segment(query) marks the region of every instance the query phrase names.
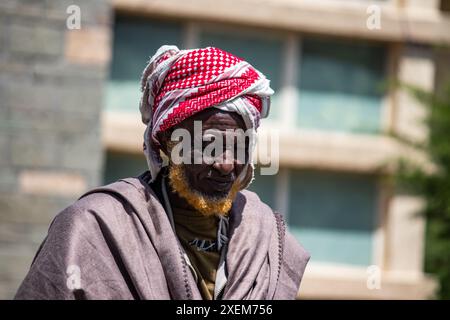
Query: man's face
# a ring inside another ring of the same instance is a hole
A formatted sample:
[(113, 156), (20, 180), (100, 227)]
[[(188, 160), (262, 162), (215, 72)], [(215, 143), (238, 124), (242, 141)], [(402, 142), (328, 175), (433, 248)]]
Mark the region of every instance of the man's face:
[[(204, 154), (205, 149), (212, 141), (204, 141), (204, 137), (208, 135), (208, 130), (213, 130), (216, 135), (221, 135), (223, 143), (221, 154), (214, 154), (214, 159), (219, 160), (206, 163), (203, 158), (200, 164), (196, 164), (192, 160), (190, 164), (184, 164), (183, 167), (185, 176), (190, 187), (201, 194), (214, 198), (221, 198), (228, 195), (236, 179), (243, 170), (245, 163), (241, 158), (238, 162), (237, 139), (233, 136), (238, 129), (245, 131), (245, 125), (241, 117), (237, 113), (224, 111), (214, 108), (210, 108), (199, 113), (187, 119), (173, 129), (185, 129), (190, 133), (192, 144), (192, 154)], [(204, 142), (200, 144), (201, 150), (195, 150), (194, 139), (199, 139)], [(194, 131), (194, 121), (201, 121), (201, 130)], [(246, 161), (248, 154), (248, 140), (244, 144)]]

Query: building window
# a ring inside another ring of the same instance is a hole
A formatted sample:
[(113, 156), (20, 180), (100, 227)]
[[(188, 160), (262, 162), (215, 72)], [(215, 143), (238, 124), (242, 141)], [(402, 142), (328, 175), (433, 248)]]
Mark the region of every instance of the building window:
[(260, 170), (257, 166), (254, 171), (254, 180), (250, 185), (248, 189), (256, 193), (263, 202), (268, 205), (273, 209), (276, 210), (275, 188), (277, 181), (277, 175), (260, 175)]
[[(283, 72), (291, 62), (287, 61), (287, 37), (274, 33), (268, 34), (260, 30), (245, 30), (237, 33), (231, 27), (223, 26), (209, 27), (203, 24), (191, 23), (195, 27), (190, 30), (190, 37), (197, 40), (189, 45), (196, 47), (216, 46), (232, 53), (248, 61), (267, 76), (271, 81), (271, 87), (275, 90), (269, 119), (283, 122), (282, 112), (286, 109), (285, 103), (298, 108), (293, 114), (296, 127), (329, 131), (378, 134), (382, 129), (382, 108), (384, 93), (382, 89), (385, 79), (385, 46), (378, 44), (338, 40), (329, 40), (312, 38), (298, 39), (301, 48), (296, 55), (297, 63), (292, 64), (297, 71), (297, 83), (288, 83), (283, 80)], [(174, 44), (182, 48), (188, 34), (187, 23), (171, 21), (118, 16), (115, 21), (113, 55), (110, 78), (106, 92), (106, 107), (108, 111), (137, 112), (140, 98), (139, 82), (141, 74), (149, 58), (162, 44)], [(281, 100), (281, 90), (291, 86), (297, 86), (298, 101)]]
[(385, 60), (383, 47), (377, 45), (313, 39), (303, 39), (302, 44), (301, 62), (299, 66), (299, 109), (297, 113), (297, 123), (300, 127), (317, 129), (329, 131), (340, 131), (356, 133), (379, 133), (382, 127), (381, 116), (383, 92), (381, 89), (383, 82)]
[(106, 153), (104, 167), (104, 183), (106, 184), (114, 182), (119, 179), (138, 176), (148, 170), (147, 162), (143, 153), (141, 155), (137, 154), (127, 154), (129, 153), (112, 152), (110, 151)]
[(318, 261), (357, 265), (372, 265), (373, 245), (373, 234), (376, 226), (377, 208), (377, 180), (375, 176), (353, 174), (292, 170), (290, 175), (289, 194), (289, 207), (288, 224), (290, 229), (298, 239), (309, 251), (314, 253), (313, 260)]
[[(114, 46), (110, 77), (106, 92), (106, 111), (139, 113), (140, 87), (140, 76), (149, 58), (162, 44), (174, 44), (181, 48), (187, 43), (192, 47), (215, 46), (228, 51), (248, 61), (268, 77), (275, 92), (269, 119), (277, 120), (272, 124), (281, 129), (296, 127), (323, 130), (378, 134), (383, 126), (381, 116), (383, 93), (381, 89), (385, 75), (385, 47), (381, 45), (331, 40), (303, 38), (292, 35), (267, 34), (257, 30), (246, 30), (236, 33), (228, 26), (216, 26), (209, 28), (206, 24), (130, 18), (117, 16), (114, 30)], [(286, 217), (290, 230), (312, 254), (313, 261), (318, 261), (356, 265), (368, 265), (373, 263), (373, 235), (378, 215), (377, 198), (377, 176), (290, 169), (285, 167), (283, 173), (275, 176), (262, 176), (255, 169), (255, 179), (249, 189), (256, 192), (262, 200), (274, 209), (279, 209)], [(137, 176), (148, 169), (144, 154), (131, 154), (107, 151), (104, 176), (104, 182), (109, 183), (125, 177)], [(287, 88), (288, 93), (281, 104), (280, 92)], [(291, 69), (297, 76), (287, 77), (282, 73)], [(294, 133), (290, 139), (296, 138)]]
[(278, 94), (281, 87), (283, 64), (283, 39), (274, 36), (270, 37), (261, 32), (240, 33), (224, 30), (219, 31), (205, 30), (200, 31), (200, 47), (212, 46), (220, 48), (233, 54), (252, 64), (257, 69), (263, 73), (271, 82), (271, 88), (275, 90), (275, 94), (271, 97), (271, 107), (269, 119), (274, 119), (278, 118), (279, 112)]
[(115, 21), (114, 30), (113, 58), (112, 60), (110, 78), (107, 85), (106, 92), (106, 108), (108, 111), (131, 112), (139, 112), (139, 104), (141, 96), (140, 89), (140, 78), (145, 67), (152, 54), (162, 45), (167, 44), (171, 44), (179, 46), (182, 42), (182, 30), (180, 24), (173, 22), (144, 19), (132, 17), (124, 17), (118, 16)]

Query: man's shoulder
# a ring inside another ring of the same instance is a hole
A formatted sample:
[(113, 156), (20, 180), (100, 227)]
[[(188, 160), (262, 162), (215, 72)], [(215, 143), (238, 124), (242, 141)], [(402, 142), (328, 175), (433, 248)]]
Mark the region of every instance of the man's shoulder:
[(270, 205), (263, 201), (256, 192), (251, 191), (247, 189), (245, 189), (239, 192), (243, 198), (244, 199), (246, 205), (259, 208), (265, 212), (274, 212), (273, 208), (270, 207)]
[(106, 221), (110, 219), (116, 219), (121, 215), (129, 213), (129, 209), (133, 203), (144, 200), (143, 186), (139, 187), (142, 182), (136, 177), (130, 177), (117, 180), (111, 183), (96, 187), (89, 190), (83, 194), (75, 201), (56, 215), (55, 220), (75, 222), (82, 220), (83, 224), (91, 220), (85, 218), (89, 216), (99, 217)]

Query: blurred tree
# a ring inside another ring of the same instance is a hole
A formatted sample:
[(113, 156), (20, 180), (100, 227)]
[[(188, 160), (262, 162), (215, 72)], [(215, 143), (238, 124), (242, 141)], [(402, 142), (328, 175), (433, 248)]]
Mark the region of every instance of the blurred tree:
[[(427, 221), (427, 228), (425, 262), (425, 271), (435, 275), (440, 285), (439, 291), (437, 293), (439, 299), (450, 299), (450, 82), (439, 94), (426, 92), (413, 86), (400, 85), (423, 104), (430, 109), (426, 121), (429, 128), (429, 138), (427, 142), (420, 144), (409, 142), (409, 144), (426, 152), (434, 165), (436, 170), (427, 170), (420, 166), (414, 164), (409, 160), (401, 159), (396, 179), (398, 187), (402, 190), (422, 196), (427, 201), (423, 213)], [(407, 140), (399, 137), (403, 142)]]

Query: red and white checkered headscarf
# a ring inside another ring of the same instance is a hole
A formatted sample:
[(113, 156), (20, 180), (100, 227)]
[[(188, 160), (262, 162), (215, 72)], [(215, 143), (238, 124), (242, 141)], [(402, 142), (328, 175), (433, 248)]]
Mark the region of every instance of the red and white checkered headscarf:
[[(259, 125), (260, 118), (267, 117), (270, 105), (270, 96), (274, 93), (270, 86), (270, 82), (266, 77), (247, 62), (223, 50), (213, 47), (188, 50), (180, 50), (175, 46), (166, 45), (159, 48), (150, 60), (143, 73), (141, 81), (141, 89), (143, 93), (140, 105), (142, 120), (147, 126), (144, 136), (144, 150), (153, 181), (161, 169), (160, 144), (156, 133), (169, 129), (198, 112), (210, 107), (215, 107), (223, 110), (237, 112), (242, 116), (247, 127), (256, 130)], [(250, 178), (241, 177), (244, 185), (249, 184), (253, 175), (253, 169)], [(249, 165), (253, 168), (250, 160)]]

